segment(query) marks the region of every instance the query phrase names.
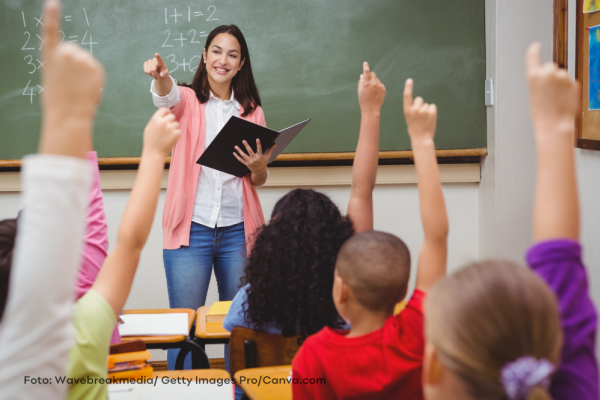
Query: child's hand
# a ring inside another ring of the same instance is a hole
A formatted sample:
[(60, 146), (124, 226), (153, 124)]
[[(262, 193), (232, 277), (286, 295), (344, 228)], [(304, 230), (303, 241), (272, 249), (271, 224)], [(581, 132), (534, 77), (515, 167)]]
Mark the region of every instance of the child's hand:
[(60, 44), (59, 34), (60, 30), (60, 3), (56, 0), (46, 0), (44, 6), (43, 23), (40, 31), (44, 41), (40, 54), (45, 67), (41, 70), (42, 86), (44, 90), (41, 97), (42, 115), (42, 131), (39, 144), (39, 153), (62, 155), (85, 158), (85, 151), (90, 148), (92, 127), (104, 80), (104, 70), (100, 63), (94, 59), (90, 53), (73, 44)]
[(545, 132), (550, 128), (573, 130), (574, 119), (579, 108), (580, 86), (578, 82), (570, 79), (566, 70), (558, 68), (556, 64), (551, 62), (541, 65), (540, 60), (541, 44), (533, 43), (529, 48), (526, 56), (527, 74), (530, 92), (531, 112), (535, 127)]
[(430, 105), (424, 102), (422, 98), (418, 97), (413, 100), (413, 79), (408, 79), (405, 84), (404, 95), (404, 113), (408, 129), (408, 133), (412, 142), (419, 140), (431, 140), (432, 142), (435, 133), (437, 116), (437, 108), (435, 104)]
[(42, 97), (42, 104), (44, 117), (61, 119), (72, 118), (92, 120), (96, 111), (104, 81), (104, 71), (102, 65), (87, 51), (72, 43), (59, 44), (60, 18), (59, 11), (60, 5), (58, 1), (51, 0), (45, 2), (44, 11), (44, 21), (42, 29), (42, 35), (45, 39), (41, 54), (45, 67), (41, 70), (42, 85), (45, 90)]
[(375, 73), (370, 71), (368, 63), (364, 61), (363, 66), (363, 73), (360, 77), (358, 85), (358, 95), (360, 107), (362, 113), (369, 112), (374, 112), (379, 113), (386, 94), (385, 86), (380, 82)]
[(175, 116), (166, 108), (159, 108), (154, 114), (148, 123), (144, 131), (144, 147), (143, 152), (148, 152), (148, 151), (157, 153), (162, 157), (166, 157), (171, 151), (174, 145), (182, 133), (179, 128), (179, 123), (175, 120)]

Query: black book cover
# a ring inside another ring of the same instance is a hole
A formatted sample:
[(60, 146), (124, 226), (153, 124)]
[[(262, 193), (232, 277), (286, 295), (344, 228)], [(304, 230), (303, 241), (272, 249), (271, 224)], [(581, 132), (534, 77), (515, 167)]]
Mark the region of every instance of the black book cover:
[(242, 142), (244, 139), (255, 153), (257, 149), (256, 138), (260, 140), (263, 153), (266, 153), (280, 133), (262, 126), (234, 116), (230, 118), (223, 128), (204, 152), (196, 163), (239, 177), (243, 177), (251, 171), (233, 155), (236, 145), (247, 154), (246, 148)]

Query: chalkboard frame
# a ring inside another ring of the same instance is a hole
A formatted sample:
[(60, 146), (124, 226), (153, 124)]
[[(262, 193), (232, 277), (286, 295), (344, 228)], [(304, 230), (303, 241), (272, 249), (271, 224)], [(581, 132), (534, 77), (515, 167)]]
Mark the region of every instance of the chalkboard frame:
[[(354, 159), (355, 152), (340, 152), (338, 153), (295, 153), (281, 154), (273, 161), (280, 165), (283, 163), (290, 163), (318, 161), (346, 161)], [(470, 158), (487, 156), (487, 148), (477, 148), (473, 149), (436, 150), (436, 156), (439, 158)], [(139, 165), (141, 157), (116, 157), (112, 158), (98, 158), (98, 162), (100, 166), (110, 166), (116, 169), (121, 166), (125, 168)], [(413, 159), (413, 151), (383, 151), (379, 153), (379, 160)], [(0, 160), (0, 170), (5, 169), (12, 169), (21, 167), (22, 160), (18, 159), (12, 160)], [(171, 157), (167, 157), (164, 164), (169, 164)]]

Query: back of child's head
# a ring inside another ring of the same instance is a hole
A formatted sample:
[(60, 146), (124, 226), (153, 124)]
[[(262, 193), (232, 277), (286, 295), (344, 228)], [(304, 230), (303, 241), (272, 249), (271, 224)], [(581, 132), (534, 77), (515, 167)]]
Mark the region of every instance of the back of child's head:
[(274, 324), (288, 337), (299, 333), (304, 337), (316, 333), (325, 326), (342, 327), (331, 296), (336, 256), (341, 246), (354, 232), (351, 221), (341, 214), (337, 206), (325, 195), (313, 190), (297, 189), (290, 192), (278, 201), (273, 210), (270, 223), (259, 229), (252, 251), (248, 259), (242, 284), (250, 283), (246, 318), (256, 324), (257, 329), (268, 324)]
[[(524, 399), (533, 400), (552, 399), (547, 389), (552, 371), (558, 366), (562, 341), (562, 335), (556, 299), (554, 295), (542, 280), (527, 268), (506, 260), (492, 260), (471, 264), (439, 282), (430, 293), (425, 306), (427, 342), (435, 348), (435, 354), (443, 366), (457, 377), (470, 397), (477, 399)], [(429, 390), (425, 384), (425, 394)]]
[(0, 320), (2, 319), (3, 313), (8, 295), (8, 290), (10, 274), (12, 265), (13, 253), (17, 229), (17, 219), (8, 219), (0, 221)]
[(364, 307), (372, 311), (383, 311), (391, 313), (395, 304), (401, 300), (406, 295), (410, 272), (410, 253), (408, 248), (402, 240), (395, 236), (387, 233), (376, 231), (366, 231), (357, 234), (346, 241), (338, 254), (336, 265), (337, 273), (349, 287), (357, 301)]

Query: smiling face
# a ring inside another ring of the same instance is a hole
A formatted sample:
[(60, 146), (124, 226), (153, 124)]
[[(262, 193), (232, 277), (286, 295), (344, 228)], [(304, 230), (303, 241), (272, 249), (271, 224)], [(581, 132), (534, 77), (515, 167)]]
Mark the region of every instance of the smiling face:
[(241, 59), (241, 47), (237, 39), (233, 35), (226, 33), (221, 33), (216, 36), (210, 44), (207, 51), (205, 48), (203, 51), (203, 59), (206, 65), (209, 82), (212, 87), (216, 85), (230, 84), (233, 78), (243, 66), (245, 60)]

